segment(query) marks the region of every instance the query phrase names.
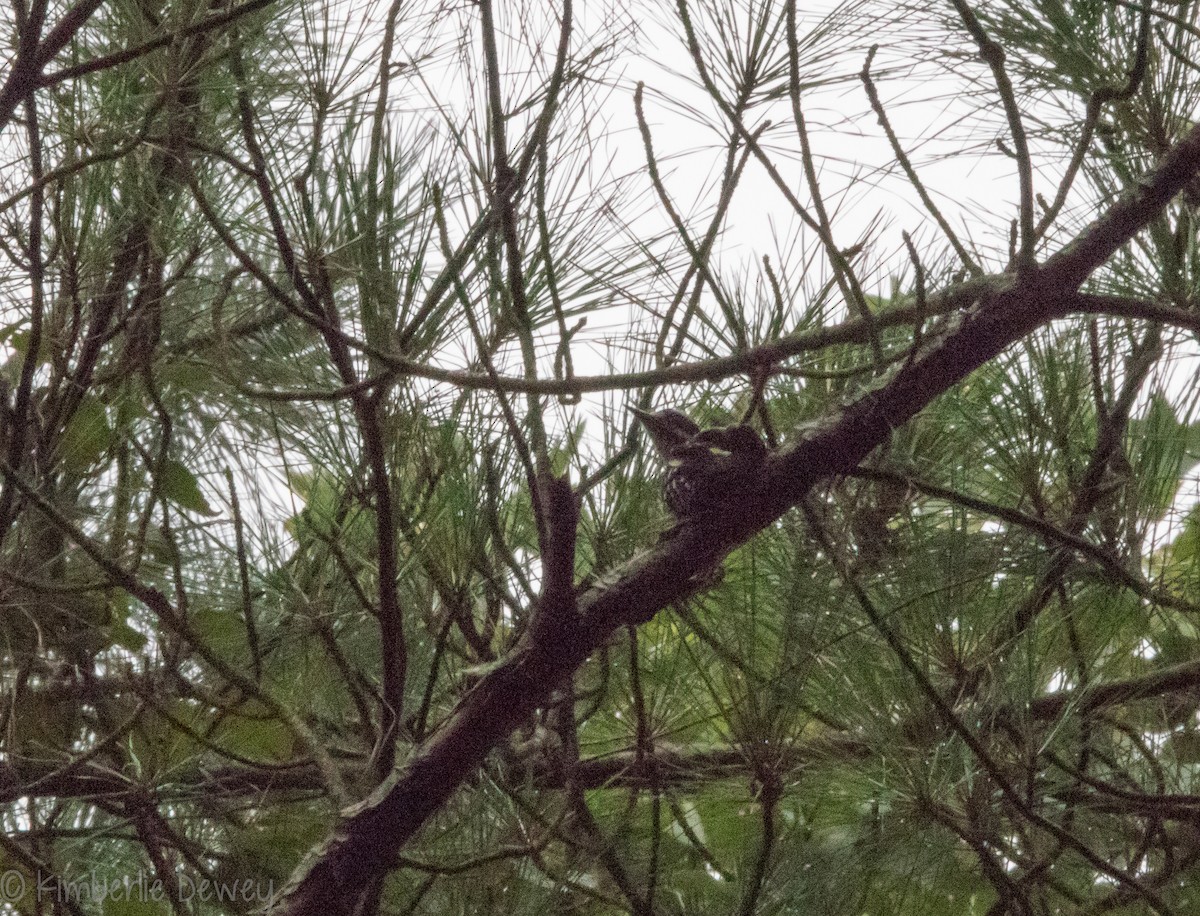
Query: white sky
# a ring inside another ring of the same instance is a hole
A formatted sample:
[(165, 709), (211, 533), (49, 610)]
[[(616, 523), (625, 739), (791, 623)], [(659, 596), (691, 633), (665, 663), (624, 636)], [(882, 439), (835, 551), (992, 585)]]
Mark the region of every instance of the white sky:
[[(880, 21), (875, 35), (861, 34), (858, 48), (833, 61), (833, 72), (850, 79), (803, 94), (824, 194), (834, 215), (834, 231), (840, 246), (850, 246), (871, 232), (863, 273), (867, 293), (888, 296), (893, 272), (909, 270), (899, 234), (909, 230), (923, 255), (945, 249), (906, 180), (899, 175), (856, 75), (871, 41), (882, 45), (873, 70), (901, 141), (950, 223), (985, 250), (1003, 250), (1009, 221), (1016, 213), (1017, 190), (1014, 165), (989, 142), (1005, 132), (997, 107), (963, 95), (960, 77), (971, 74), (983, 80), (976, 91), (991, 92), (983, 63), (970, 61), (971, 73), (941, 73), (912, 59), (928, 36)], [(645, 176), (645, 158), (633, 111), (633, 88), (639, 80), (646, 83), (646, 111), (667, 189), (697, 236), (705, 226), (724, 137), (699, 123), (721, 124), (713, 106), (694, 85), (694, 68), (680, 40), (671, 2), (576, 0), (578, 27), (572, 51), (582, 55), (607, 33), (621, 36), (624, 48), (607, 71), (611, 87), (595, 86), (590, 174), (598, 194), (607, 187), (602, 175), (629, 176), (643, 197), (636, 199), (640, 215), (621, 213), (634, 226), (661, 227), (664, 217)], [(716, 259), (727, 277), (739, 269), (757, 277), (765, 253), (779, 269), (781, 251), (800, 262), (817, 248), (759, 165), (751, 160), (729, 216)], [(327, 41), (330, 62), (323, 71), (327, 80), (339, 72), (338, 56), (370, 69), (388, 3), (339, 3), (331, 7), (326, 33), (317, 5), (308, 3), (309, 33), (295, 36), (298, 43)], [(400, 126), (423, 120), (444, 129), (447, 111), (453, 122), (466, 107), (467, 85), (451, 60), (418, 65), (398, 81), (394, 117)], [(427, 49), (474, 26), (468, 41), (478, 44), (477, 13), (472, 3), (406, 6), (415, 16), (412, 27), (401, 27), (396, 61), (419, 60)], [(514, 76), (511, 100), (530, 92), (552, 63), (556, 37), (553, 23), (500, 22), (514, 38), (504, 62)], [(577, 374), (603, 374), (628, 343), (628, 316), (617, 312), (607, 321), (595, 315), (572, 349)], [(806, 201), (795, 132), (770, 133), (766, 142), (797, 193)], [(808, 44), (801, 64), (807, 78), (827, 71), (827, 45)], [(835, 3), (805, 3), (802, 32), (806, 34)], [(527, 82), (518, 76), (531, 68), (525, 35), (542, 34), (541, 57)], [(1036, 190), (1051, 197), (1061, 161), (1047, 161)], [(587, 398), (582, 410), (594, 418), (602, 401), (623, 403), (625, 394)], [(787, 125), (790, 115), (785, 98), (768, 113), (777, 124)], [(1195, 358), (1171, 364), (1181, 380), (1195, 373)], [(373, 78), (373, 70), (338, 77), (345, 87)], [(826, 280), (823, 266), (804, 279), (811, 290)], [(565, 425), (576, 414), (555, 407), (550, 414)], [(501, 17), (526, 5), (497, 3)], [(759, 109), (748, 120), (767, 115)], [(740, 9), (759, 9), (748, 1)]]

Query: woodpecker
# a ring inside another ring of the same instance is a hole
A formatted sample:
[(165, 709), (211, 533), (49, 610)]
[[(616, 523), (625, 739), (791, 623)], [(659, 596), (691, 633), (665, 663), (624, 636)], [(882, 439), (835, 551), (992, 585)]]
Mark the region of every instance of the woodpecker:
[(742, 496), (755, 485), (757, 472), (767, 453), (767, 448), (756, 432), (746, 425), (702, 429), (693, 421), (678, 411), (669, 409), (651, 413), (633, 407), (633, 412), (647, 431), (656, 450), (668, 468), (663, 483), (664, 501), (674, 516), (680, 520), (714, 511)]

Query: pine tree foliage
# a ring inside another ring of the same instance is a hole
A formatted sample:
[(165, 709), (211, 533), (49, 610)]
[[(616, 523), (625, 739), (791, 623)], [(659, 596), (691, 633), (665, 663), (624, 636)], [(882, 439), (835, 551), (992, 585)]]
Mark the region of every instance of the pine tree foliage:
[[(1200, 911), (1200, 518), (1197, 514), (1200, 155), (1200, 13), (1192, 0), (967, 0), (800, 5), (793, 0), (562, 3), (128, 2), (14, 0), (0, 85), (0, 906), (5, 913), (252, 913), (916, 914), (1185, 913)], [(661, 502), (662, 469), (629, 407), (681, 409), (704, 428), (749, 424), (771, 449), (701, 516), (671, 519)]]

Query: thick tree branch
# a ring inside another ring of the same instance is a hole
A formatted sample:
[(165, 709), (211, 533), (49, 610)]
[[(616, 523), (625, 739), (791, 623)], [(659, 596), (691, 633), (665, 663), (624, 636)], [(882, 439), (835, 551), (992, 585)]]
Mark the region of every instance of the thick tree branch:
[(756, 496), (731, 507), (722, 517), (684, 526), (665, 536), (653, 550), (632, 560), (615, 580), (595, 584), (579, 597), (577, 616), (538, 633), (538, 638), (518, 645), (504, 661), (482, 678), (441, 730), (363, 804), (348, 812), (326, 843), (312, 855), (287, 890), (279, 912), (294, 916), (338, 916), (349, 913), (359, 891), (392, 866), (400, 850), (481, 764), (489, 751), (540, 705), (618, 626), (642, 623), (694, 587), (695, 578), (794, 506), (817, 480), (849, 470), (939, 395), (1039, 326), (1069, 310), (1081, 282), (1151, 221), (1200, 169), (1200, 130), (1198, 126), (1143, 180), (1068, 247), (967, 309), (960, 321), (884, 384), (767, 459)]

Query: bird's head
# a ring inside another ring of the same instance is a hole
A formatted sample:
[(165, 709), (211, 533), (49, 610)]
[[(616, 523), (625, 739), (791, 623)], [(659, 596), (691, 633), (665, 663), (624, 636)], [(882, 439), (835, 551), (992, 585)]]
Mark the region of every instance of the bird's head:
[(665, 457), (670, 458), (684, 445), (700, 432), (700, 428), (695, 422), (679, 411), (672, 409), (666, 409), (650, 413), (633, 406), (632, 411), (646, 430), (656, 450)]

